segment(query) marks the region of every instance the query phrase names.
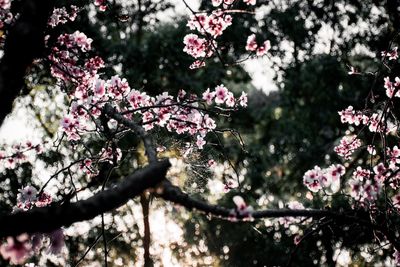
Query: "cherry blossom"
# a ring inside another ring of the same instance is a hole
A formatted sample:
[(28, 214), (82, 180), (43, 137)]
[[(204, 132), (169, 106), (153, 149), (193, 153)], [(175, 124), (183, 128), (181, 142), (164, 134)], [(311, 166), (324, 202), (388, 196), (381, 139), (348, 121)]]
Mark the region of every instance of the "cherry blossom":
[(248, 51), (252, 52), (256, 52), (257, 57), (258, 56), (262, 56), (264, 55), (270, 50), (271, 46), (270, 42), (269, 40), (263, 41), (265, 42), (261, 45), (258, 45), (256, 40), (256, 36), (254, 33), (247, 38), (246, 47), (244, 48)]
[(236, 196), (233, 197), (233, 202), (235, 203), (236, 207), (236, 211), (238, 214), (239, 215), (243, 217), (251, 217), (252, 211), (253, 213), (253, 209), (250, 205), (249, 207), (241, 196), (236, 195)]
[(223, 104), (227, 98), (228, 96), (228, 89), (222, 84), (215, 88), (215, 103), (219, 104)]
[(322, 169), (318, 166), (316, 166), (312, 169), (306, 172), (303, 177), (303, 182), (311, 192), (317, 192), (322, 189), (329, 189), (333, 193), (337, 192), (340, 188), (340, 179), (345, 173), (345, 166), (338, 164), (332, 165), (326, 169)]
[(16, 237), (9, 237), (7, 238), (7, 242), (6, 244), (2, 244), (0, 248), (0, 253), (4, 259), (9, 260), (10, 260), (10, 263), (15, 264), (23, 264), (25, 261), (29, 256), (31, 252), (31, 245), (29, 241), (29, 237), (27, 234), (23, 234)]
[(341, 118), (341, 122), (344, 123), (353, 124), (357, 126), (362, 122), (363, 116), (361, 112), (356, 112), (351, 105), (346, 109), (338, 112)]
[(394, 47), (392, 50), (387, 52), (388, 51), (382, 51), (381, 54), (382, 57), (388, 57), (389, 60), (397, 60), (398, 58), (398, 47)]
[(258, 46), (256, 40), (256, 36), (257, 35), (253, 34), (249, 36), (248, 36), (246, 44), (246, 48), (244, 48), (248, 51), (256, 51), (256, 50)]
[(350, 159), (351, 156), (357, 148), (358, 149), (361, 145), (361, 140), (357, 138), (353, 135), (348, 135), (350, 136), (345, 136), (340, 140), (340, 144), (334, 148), (334, 151), (340, 156), (346, 159)]
[(71, 10), (69, 13), (65, 7), (57, 8), (54, 9), (52, 14), (49, 19), (48, 23), (51, 27), (55, 27), (59, 24), (64, 24), (69, 21), (73, 21), (76, 19), (78, 11), (78, 9), (76, 6), (72, 5), (71, 4), (70, 9)]
[[(213, 54), (213, 50), (208, 40), (204, 38), (200, 38), (198, 35), (194, 34), (189, 34), (184, 37), (184, 42), (185, 46), (183, 50), (185, 52), (192, 56), (192, 57), (197, 58), (209, 57)], [(214, 43), (214, 46), (216, 46), (216, 43)]]
[(107, 0), (95, 0), (95, 6), (98, 6), (100, 11), (106, 11), (107, 7)]
[(27, 203), (31, 203), (36, 201), (37, 199), (37, 194), (38, 192), (36, 188), (32, 186), (25, 186), (24, 188), (20, 189), (19, 188), (19, 192), (17, 196), (17, 201), (24, 204)]
[(226, 179), (226, 180), (224, 184), (224, 192), (229, 192), (231, 190), (239, 187), (239, 183), (238, 183), (237, 179), (230, 178)]
[(214, 92), (210, 92), (210, 90), (208, 87), (207, 89), (203, 94), (203, 100), (205, 100), (208, 105), (211, 105), (216, 93)]

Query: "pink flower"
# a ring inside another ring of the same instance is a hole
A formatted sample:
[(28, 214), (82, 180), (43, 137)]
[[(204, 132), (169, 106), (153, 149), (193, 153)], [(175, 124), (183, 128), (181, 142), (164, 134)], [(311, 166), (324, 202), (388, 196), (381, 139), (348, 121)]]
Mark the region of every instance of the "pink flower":
[(247, 205), (244, 200), (241, 196), (236, 195), (236, 196), (233, 197), (233, 202), (235, 203), (236, 207), (236, 211), (240, 216), (247, 217), (251, 217), (252, 211), (253, 213), (253, 209), (252, 207)]
[(42, 193), (41, 193), (37, 200), (35, 204), (38, 207), (43, 207), (47, 206), (52, 202), (52, 198), (51, 195), (48, 194), (44, 192)]
[(107, 1), (105, 0), (95, 0), (95, 5), (98, 6), (100, 11), (105, 11), (107, 8), (106, 3), (107, 5)]
[(215, 101), (217, 104), (221, 104), (224, 103), (227, 97), (229, 90), (222, 84), (215, 88)]
[(302, 236), (300, 235), (295, 235), (294, 239), (293, 240), (294, 244), (297, 245), (301, 242), (302, 238)]
[(17, 201), (23, 203), (28, 203), (35, 202), (37, 199), (37, 189), (32, 186), (27, 186), (23, 188), (18, 190), (19, 192), (17, 196)]
[(106, 149), (104, 148), (101, 150), (100, 155), (100, 161), (107, 161), (113, 164), (114, 156), (117, 162), (121, 160), (122, 156), (122, 152), (120, 148), (116, 148), (115, 152), (111, 147), (107, 147)]
[(351, 156), (357, 148), (358, 149), (361, 145), (361, 140), (357, 138), (355, 137), (357, 136), (345, 136), (340, 140), (340, 144), (334, 148), (334, 151), (340, 156), (341, 156), (346, 159), (350, 159)]
[(224, 192), (228, 192), (232, 189), (234, 189), (238, 187), (239, 185), (237, 180), (232, 178), (228, 178), (225, 183), (224, 190)]
[(189, 34), (184, 37), (184, 42), (185, 46), (183, 50), (185, 52), (195, 58), (204, 57), (206, 57), (207, 53), (206, 52), (206, 47), (207, 40), (203, 38), (200, 38), (198, 35), (194, 34)]
[(388, 51), (382, 51), (381, 53), (382, 57), (388, 57), (389, 60), (394, 60), (398, 59), (398, 47), (395, 47), (391, 50), (393, 51), (386, 52)]
[(0, 8), (1, 10), (10, 9), (11, 5), (11, 1), (9, 0), (0, 0)]
[(245, 92), (242, 92), (241, 97), (240, 95), (239, 102), (240, 106), (245, 107), (247, 107), (248, 100), (247, 95)]
[(318, 192), (322, 187), (321, 184), (322, 172), (320, 167), (316, 166), (315, 165), (314, 169), (310, 170), (305, 173), (303, 177), (303, 181), (304, 185), (306, 185), (310, 191), (314, 192)]
[(256, 40), (256, 35), (254, 34), (250, 34), (252, 35), (248, 36), (245, 49), (248, 51), (256, 51), (256, 50), (258, 46)]
[(97, 97), (101, 97), (105, 95), (105, 90), (106, 92), (105, 85), (105, 81), (101, 79), (96, 79), (94, 83), (93, 91)]
[(216, 166), (216, 162), (212, 159), (210, 159), (207, 164), (209, 164), (207, 165), (211, 168), (214, 168)]
[(198, 135), (197, 138), (196, 144), (199, 149), (203, 149), (203, 147), (206, 143), (206, 142), (202, 136)]
[(7, 239), (7, 243), (0, 246), (0, 253), (4, 259), (9, 259), (12, 264), (23, 264), (31, 252), (31, 245), (29, 242), (29, 237), (27, 234), (23, 234), (16, 237), (8, 237)]
[(248, 51), (254, 52), (255, 51), (257, 56), (262, 56), (264, 55), (270, 50), (271, 46), (270, 42), (269, 40), (263, 41), (265, 42), (261, 45), (258, 45), (256, 41), (256, 36), (254, 33), (247, 38), (246, 47), (244, 48)]
[(363, 117), (360, 111), (355, 111), (352, 106), (350, 106), (346, 109), (338, 112), (338, 113), (341, 117), (341, 122), (344, 123), (353, 124), (357, 126), (362, 122)]
[(200, 68), (205, 66), (205, 64), (204, 60), (197, 60), (193, 62), (189, 67), (189, 69), (195, 69)]
[(203, 94), (202, 97), (203, 101), (204, 99), (208, 105), (211, 105), (214, 98), (216, 94), (215, 92), (210, 92), (210, 91), (209, 87)]
[(228, 92), (228, 93), (226, 97), (226, 105), (229, 107), (234, 107), (235, 105), (235, 100), (234, 96), (232, 92)]
[(271, 48), (270, 41), (268, 40), (264, 42), (263, 45), (259, 46), (256, 51), (256, 55), (258, 56), (262, 56), (266, 54), (270, 49)]

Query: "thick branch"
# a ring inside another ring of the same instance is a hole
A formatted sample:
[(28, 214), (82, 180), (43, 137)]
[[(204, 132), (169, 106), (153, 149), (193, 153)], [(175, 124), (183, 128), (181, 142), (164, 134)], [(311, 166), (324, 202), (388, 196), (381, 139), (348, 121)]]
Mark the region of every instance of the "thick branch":
[(44, 39), (47, 22), (54, 5), (54, 0), (25, 0), (19, 18), (9, 30), (5, 43), (4, 54), (0, 67), (0, 126), (5, 118), (11, 111), (13, 102), (20, 92), (24, 84), (24, 76), (28, 68), (32, 63), (35, 58), (40, 56), (44, 48)]
[[(251, 217), (255, 219), (268, 218), (295, 217), (318, 218), (330, 217), (337, 223), (343, 224), (350, 223), (356, 223), (362, 226), (381, 232), (392, 244), (400, 252), (400, 242), (393, 231), (390, 230), (381, 225), (374, 224), (367, 218), (363, 216), (368, 214), (362, 211), (352, 210), (348, 214), (336, 212), (331, 210), (307, 209), (298, 210), (286, 209), (268, 209), (251, 212)], [(220, 217), (227, 218), (245, 219), (249, 216), (238, 214), (235, 209), (231, 209), (217, 205), (213, 205), (203, 201), (195, 199), (183, 192), (180, 188), (173, 185), (167, 180), (164, 180), (160, 185), (157, 196), (182, 206), (190, 210), (195, 209), (204, 213)]]
[(129, 176), (116, 186), (108, 190), (100, 192), (88, 199), (73, 203), (67, 203), (60, 206), (53, 206), (41, 208), (35, 208), (26, 212), (20, 212), (13, 214), (0, 217), (0, 237), (16, 235), (23, 233), (48, 232), (63, 226), (68, 226), (75, 222), (89, 220), (103, 213), (116, 209), (124, 204), (133, 197), (137, 196), (147, 189), (155, 186), (163, 180), (170, 165), (168, 160), (153, 163)]
[[(239, 214), (231, 213), (235, 211), (234, 210), (217, 205), (213, 205), (203, 201), (195, 199), (191, 197), (187, 194), (181, 191), (181, 189), (171, 184), (169, 181), (166, 180), (162, 182), (162, 187), (158, 196), (164, 199), (181, 205), (190, 210), (195, 209), (212, 215), (217, 216), (228, 218), (234, 215), (238, 218), (244, 218), (246, 217)], [(256, 211), (251, 214), (254, 219), (265, 218), (293, 217), (308, 217), (319, 218), (324, 217), (331, 216), (335, 213), (327, 210), (318, 210), (306, 209), (302, 210), (280, 209), (272, 210), (274, 209), (264, 210)]]

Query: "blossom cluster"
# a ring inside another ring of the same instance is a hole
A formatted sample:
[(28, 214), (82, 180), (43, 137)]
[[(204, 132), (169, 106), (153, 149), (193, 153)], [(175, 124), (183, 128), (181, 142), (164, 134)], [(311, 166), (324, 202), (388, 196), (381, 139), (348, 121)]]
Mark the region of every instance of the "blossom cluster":
[(68, 22), (69, 21), (74, 21), (76, 18), (79, 10), (76, 6), (72, 5), (70, 7), (70, 11), (69, 13), (65, 7), (57, 8), (54, 9), (52, 14), (49, 19), (48, 23), (51, 27), (55, 27), (59, 24), (64, 24)]
[(213, 51), (212, 47), (216, 48), (217, 44), (216, 42), (212, 40), (212, 41), (205, 39), (207, 38), (202, 38), (195, 34), (189, 34), (184, 37), (184, 42), (185, 46), (183, 50), (185, 52), (195, 58), (201, 58), (210, 57), (213, 55)]
[(84, 78), (88, 78), (85, 74), (84, 66), (90, 66), (95, 71), (103, 66), (103, 61), (96, 58), (91, 58), (81, 65), (77, 63), (81, 60), (80, 56), (80, 52), (90, 51), (92, 39), (88, 38), (84, 33), (77, 31), (72, 34), (63, 34), (58, 37), (57, 46), (52, 48), (52, 52), (49, 56), (49, 60), (51, 61), (51, 72), (53, 76), (64, 81), (72, 81), (76, 83), (89, 82)]
[(322, 189), (330, 189), (331, 192), (336, 193), (340, 188), (340, 179), (345, 173), (345, 166), (338, 164), (336, 165), (332, 165), (325, 169), (321, 169), (320, 167), (316, 166), (312, 169), (306, 172), (303, 177), (303, 182), (311, 192), (317, 192)]
[(371, 204), (376, 200), (380, 190), (380, 183), (374, 183), (374, 181), (370, 179), (371, 175), (372, 175), (371, 171), (361, 168), (363, 167), (358, 166), (356, 170), (353, 173), (352, 179), (349, 181), (350, 189), (350, 195), (362, 205), (367, 206)]
[(17, 196), (17, 204), (14, 210), (14, 212), (19, 211), (26, 211), (34, 207), (43, 207), (49, 205), (52, 201), (52, 197), (48, 194), (44, 192), (43, 192), (39, 194), (39, 193), (35, 187), (31, 186), (25, 186), (24, 188), (20, 189), (19, 188), (19, 192)]
[(29, 156), (33, 153), (37, 155), (42, 153), (43, 151), (43, 147), (41, 144), (33, 145), (32, 142), (28, 141), (22, 144), (15, 144), (8, 148), (4, 150), (0, 150), (0, 163), (7, 169), (14, 169), (16, 166), (28, 161), (29, 160)]
[(195, 58), (202, 58), (211, 57), (217, 47), (215, 40), (218, 36), (222, 35), (223, 31), (232, 24), (232, 16), (228, 14), (221, 10), (215, 10), (210, 15), (204, 14), (196, 14), (191, 16), (187, 24), (188, 27), (192, 30), (196, 30), (204, 36), (200, 37), (196, 34), (189, 34), (184, 37), (184, 42), (185, 46), (183, 51)]
[[(22, 264), (31, 256), (40, 251), (43, 247), (47, 247), (47, 253), (56, 254), (60, 253), (64, 245), (64, 235), (63, 230), (60, 228), (47, 233), (35, 233), (31, 235), (24, 234), (14, 237), (8, 237), (6, 243), (3, 243), (0, 247), (0, 254), (4, 259), (9, 260), (11, 264)], [(25, 186), (24, 188), (20, 189), (17, 198), (17, 204), (13, 212), (23, 212), (35, 207), (43, 207), (49, 205), (52, 201), (52, 197), (48, 194), (44, 192), (39, 193), (35, 187), (31, 186)]]
[(207, 35), (205, 36), (209, 35), (214, 38), (222, 35), (224, 30), (232, 24), (232, 16), (226, 13), (222, 10), (214, 10), (210, 15), (204, 14), (197, 14), (190, 16), (187, 26), (192, 30), (196, 30), (202, 34)]
[[(370, 158), (368, 167), (357, 166), (347, 183), (351, 197), (363, 207), (370, 208), (374, 206), (383, 188), (388, 185), (395, 191), (400, 188), (400, 176), (399, 172), (400, 156), (400, 150), (397, 145), (390, 147), (383, 141), (383, 147), (380, 154), (377, 150), (374, 143), (367, 144), (366, 148)], [(391, 106), (387, 104), (381, 110), (380, 107), (373, 109), (355, 110), (352, 105), (339, 112), (341, 122), (347, 124), (357, 126), (362, 126), (367, 129), (373, 134), (378, 133), (384, 138), (389, 134), (397, 131), (397, 126), (390, 120), (395, 118), (391, 118)], [(353, 153), (361, 147), (361, 140), (354, 135), (349, 134), (340, 139), (340, 143), (333, 150), (345, 160), (350, 160)], [(304, 174), (303, 181), (310, 191), (316, 192), (323, 188), (326, 177), (325, 173), (317, 166), (313, 169), (308, 171)], [(388, 76), (383, 79), (383, 85), (387, 98), (385, 101), (390, 101), (394, 97), (400, 97), (400, 78), (395, 77), (393, 82)], [(382, 51), (382, 57), (386, 57), (390, 60), (398, 60), (397, 47), (388, 52)], [(392, 201), (395, 208), (399, 207), (398, 194), (393, 196)], [(344, 169), (340, 172), (340, 176), (344, 175)], [(352, 71), (352, 74), (356, 71)]]
[(262, 56), (264, 55), (270, 50), (271, 46), (270, 41), (268, 40), (264, 41), (262, 45), (257, 44), (256, 37), (256, 36), (254, 33), (247, 38), (246, 47), (244, 48), (248, 51), (255, 52), (257, 56)]
[(397, 60), (398, 58), (398, 47), (394, 47), (391, 51), (382, 51), (381, 54), (382, 57), (385, 58), (387, 57), (389, 60)]
[(361, 147), (361, 140), (356, 137), (357, 136), (351, 135), (347, 135), (349, 136), (344, 136), (340, 141), (339, 145), (337, 145), (334, 149), (335, 152), (340, 156), (346, 159), (350, 159), (351, 155), (360, 147)]
[[(183, 42), (185, 46), (183, 51), (197, 59), (190, 67), (192, 69), (199, 68), (205, 66), (204, 60), (212, 56), (217, 48), (216, 38), (222, 35), (225, 29), (232, 25), (232, 16), (228, 14), (230, 7), (236, 2), (232, 0), (212, 0), (212, 5), (217, 8), (223, 4), (223, 8), (212, 11), (210, 14), (204, 13), (197, 13), (190, 16), (187, 26), (192, 30), (196, 30), (201, 36), (193, 33), (185, 35)], [(265, 41), (262, 45), (258, 45), (255, 41), (255, 35), (253, 35), (248, 38), (246, 50), (251, 51), (255, 51), (257, 56), (263, 56), (270, 48), (270, 41)], [(248, 5), (255, 5), (257, 0), (244, 0), (242, 1)]]
[(390, 81), (390, 77), (385, 77), (384, 80), (384, 87), (386, 90), (386, 95), (390, 98), (394, 97), (392, 96), (399, 97), (400, 97), (399, 89), (400, 83), (400, 79), (399, 77), (395, 77), (395, 81), (394, 82)]
[[(72, 34), (64, 34), (59, 37), (57, 44), (49, 58), (53, 62), (52, 69), (52, 75), (67, 84), (71, 84), (72, 88), (69, 92), (71, 99), (71, 105), (68, 113), (61, 119), (61, 128), (69, 141), (79, 141), (84, 133), (99, 130), (97, 119), (99, 118), (106, 103), (113, 103), (119, 113), (123, 114), (128, 120), (136, 120), (147, 132), (157, 126), (178, 134), (188, 134), (193, 137), (199, 150), (206, 144), (205, 136), (216, 128), (216, 121), (207, 114), (207, 108), (224, 105), (226, 109), (234, 110), (239, 107), (247, 107), (247, 96), (244, 92), (238, 99), (223, 85), (216, 86), (214, 90), (207, 89), (200, 97), (196, 95), (187, 93), (182, 89), (176, 98), (165, 92), (153, 97), (144, 92), (131, 88), (126, 80), (116, 75), (107, 80), (101, 78), (97, 71), (105, 66), (102, 59), (98, 57), (86, 58), (81, 54), (91, 50), (92, 40), (82, 33), (77, 31)], [(112, 154), (105, 158), (103, 154), (98, 157), (104, 160), (111, 160)], [(89, 165), (84, 168), (89, 171)], [(110, 148), (104, 148), (107, 152)]]
[(375, 112), (370, 115), (366, 115), (366, 112), (354, 110), (352, 106), (350, 106), (344, 110), (338, 112), (341, 118), (342, 123), (354, 124), (355, 126), (362, 125), (368, 126), (369, 132), (383, 132), (386, 134), (396, 130), (398, 128), (393, 123), (384, 116), (382, 111)]

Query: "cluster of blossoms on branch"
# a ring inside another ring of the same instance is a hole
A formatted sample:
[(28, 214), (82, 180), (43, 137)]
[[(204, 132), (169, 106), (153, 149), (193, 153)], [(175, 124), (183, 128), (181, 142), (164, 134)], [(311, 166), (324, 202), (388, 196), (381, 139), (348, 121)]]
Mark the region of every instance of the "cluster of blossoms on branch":
[[(205, 66), (205, 59), (214, 55), (217, 51), (218, 44), (217, 46), (216, 38), (222, 35), (225, 29), (232, 25), (232, 16), (228, 14), (231, 7), (235, 4), (235, 0), (212, 0), (213, 7), (218, 7), (223, 3), (223, 8), (212, 11), (209, 15), (206, 13), (193, 13), (190, 17), (187, 26), (192, 30), (196, 30), (200, 35), (192, 33), (185, 36), (183, 42), (185, 46), (183, 51), (197, 59), (190, 67), (192, 69), (199, 68)], [(270, 42), (266, 41), (261, 45), (257, 45), (255, 33), (247, 39), (246, 51), (255, 52), (257, 56), (263, 56), (270, 48)], [(244, 0), (243, 2), (249, 5), (256, 5), (256, 0)]]
[(78, 11), (79, 11), (78, 7), (71, 5), (69, 9), (71, 11), (67, 11), (66, 7), (56, 8), (54, 9), (52, 14), (49, 19), (48, 24), (49, 25), (54, 28), (55, 27), (60, 24), (64, 24), (68, 22), (69, 21), (73, 21), (76, 19)]
[(313, 192), (317, 192), (322, 189), (326, 189), (330, 188), (331, 192), (337, 192), (340, 187), (340, 179), (345, 173), (345, 166), (338, 164), (336, 165), (332, 165), (326, 169), (322, 169), (316, 165), (312, 170), (307, 171), (304, 175), (303, 179), (303, 183), (307, 186), (309, 190)]
[[(30, 235), (24, 234), (14, 237), (8, 237), (7, 242), (2, 244), (0, 247), (0, 253), (3, 258), (8, 260), (13, 264), (22, 264), (31, 256), (39, 253), (43, 248), (48, 253), (55, 254), (59, 254), (64, 246), (64, 234), (62, 229), (60, 228), (47, 233), (37, 233)], [(13, 212), (24, 212), (35, 207), (43, 207), (49, 205), (52, 201), (52, 197), (48, 194), (44, 192), (39, 193), (35, 187), (31, 186), (27, 186), (19, 190), (17, 197), (17, 204)]]
[[(383, 140), (384, 146), (380, 149), (380, 153), (373, 142), (365, 146), (365, 149), (370, 158), (367, 166), (356, 166), (350, 179), (345, 184), (349, 189), (351, 197), (361, 206), (365, 208), (373, 208), (383, 189), (388, 185), (392, 188), (394, 193), (399, 189), (400, 183), (399, 162), (400, 164), (400, 150), (397, 145), (391, 147), (386, 144), (386, 137), (397, 132), (396, 118), (391, 111), (392, 105), (389, 104), (393, 97), (400, 97), (399, 91), (400, 83), (400, 79), (396, 76), (393, 83), (389, 77), (384, 77), (383, 85), (387, 97), (381, 105), (377, 105), (378, 110), (374, 109), (355, 110), (352, 105), (338, 112), (342, 123), (359, 127), (366, 128), (374, 136), (378, 133)], [(306, 186), (313, 192), (317, 192), (326, 187), (326, 180), (330, 186), (331, 180), (329, 173), (330, 168), (323, 170), (317, 166), (313, 169), (308, 171), (304, 174), (303, 181)], [(351, 160), (354, 153), (362, 147), (361, 141), (359, 135), (349, 134), (341, 138), (340, 142), (333, 150), (346, 161)], [(383, 51), (381, 56), (386, 57), (390, 60), (398, 60), (397, 47), (388, 52)], [(343, 165), (335, 165), (342, 166), (339, 172), (341, 177), (345, 174)], [(335, 186), (334, 192), (339, 191), (340, 183)], [(393, 199), (397, 199), (398, 194), (394, 194)]]
[[(71, 34), (63, 34), (58, 37), (56, 46), (52, 48), (52, 53), (49, 57), (51, 63), (51, 72), (66, 88), (71, 100), (71, 104), (68, 112), (61, 121), (61, 128), (69, 141), (80, 141), (83, 135), (104, 130), (105, 125), (101, 125), (100, 118), (102, 110), (107, 103), (111, 104), (115, 107), (117, 112), (129, 120), (135, 121), (147, 131), (151, 130), (155, 127), (164, 128), (170, 132), (192, 136), (198, 149), (202, 149), (206, 143), (205, 138), (208, 133), (216, 129), (216, 121), (208, 113), (211, 108), (221, 113), (228, 113), (242, 107), (247, 107), (247, 95), (243, 92), (240, 97), (236, 97), (223, 84), (216, 86), (214, 90), (207, 89), (201, 96), (187, 93), (182, 89), (176, 97), (165, 92), (156, 96), (151, 96), (144, 92), (131, 88), (126, 80), (116, 75), (107, 80), (103, 79), (98, 72), (104, 65), (104, 61), (99, 57), (85, 57), (91, 49), (92, 39), (88, 38), (84, 33), (77, 31)], [(83, 169), (89, 170), (90, 164), (85, 163)], [(116, 123), (112, 123), (106, 127), (116, 128)], [(114, 152), (110, 152), (107, 159), (111, 159)], [(110, 151), (110, 148), (103, 148), (102, 154), (106, 151)], [(105, 156), (99, 155), (100, 159)]]
[(256, 36), (257, 35), (253, 34), (249, 36), (247, 40), (245, 49), (248, 51), (253, 52), (255, 52), (257, 56), (262, 56), (264, 55), (270, 50), (271, 46), (271, 45), (269, 40), (265, 40), (262, 45), (257, 44)]
[(16, 166), (29, 161), (29, 157), (34, 155), (31, 154), (37, 155), (41, 154), (43, 151), (43, 145), (39, 144), (35, 145), (31, 144), (33, 143), (29, 141), (23, 144), (15, 144), (3, 150), (0, 150), (0, 162), (2, 166), (7, 169), (14, 169)]

